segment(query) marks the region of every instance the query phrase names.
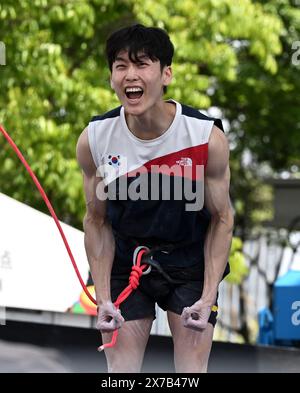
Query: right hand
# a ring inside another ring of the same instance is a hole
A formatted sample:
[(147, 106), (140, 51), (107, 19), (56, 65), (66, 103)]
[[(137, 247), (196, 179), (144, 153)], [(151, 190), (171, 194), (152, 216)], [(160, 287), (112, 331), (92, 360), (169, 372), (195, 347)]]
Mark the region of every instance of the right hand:
[(125, 320), (124, 319), (121, 314), (121, 311), (115, 307), (115, 305), (110, 301), (105, 301), (98, 306), (98, 318), (96, 326), (98, 330), (102, 333), (110, 333), (117, 329), (121, 328), (121, 327)]

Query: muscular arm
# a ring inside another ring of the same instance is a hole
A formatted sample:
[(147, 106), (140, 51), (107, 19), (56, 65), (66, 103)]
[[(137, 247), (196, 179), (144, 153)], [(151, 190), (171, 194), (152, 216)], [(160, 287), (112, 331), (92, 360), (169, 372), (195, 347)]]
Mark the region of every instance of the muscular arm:
[(205, 196), (204, 203), (211, 214), (211, 220), (206, 237), (204, 253), (205, 253), (205, 268), (204, 287), (201, 300), (210, 305), (214, 305), (218, 287), (223, 275), (228, 259), (231, 243), (234, 219), (229, 194), (230, 179), (229, 158), (229, 149), (227, 140), (223, 132), (214, 126), (210, 137), (208, 149), (208, 161), (205, 174), (205, 183), (204, 190)]
[(204, 198), (204, 203), (211, 214), (211, 219), (206, 238), (204, 247), (205, 261), (204, 286), (201, 298), (193, 306), (184, 308), (182, 315), (183, 323), (185, 327), (200, 331), (206, 329), (212, 306), (215, 304), (218, 287), (223, 275), (227, 262), (232, 238), (233, 224), (233, 212), (231, 206), (229, 194), (230, 173), (229, 166), (229, 150), (227, 141), (225, 135), (218, 128), (214, 126), (210, 137), (208, 149), (208, 161), (205, 173)]
[(96, 191), (97, 187), (99, 193), (101, 178), (96, 175), (96, 167), (92, 158), (89, 146), (87, 130), (86, 128), (79, 137), (76, 150), (77, 159), (83, 171), (83, 178), (86, 206), (86, 213), (83, 222), (85, 248), (90, 267), (91, 272), (95, 287), (96, 299), (99, 306), (104, 303), (111, 300), (110, 289), (110, 278), (115, 249), (115, 245), (114, 238), (111, 227), (106, 217), (106, 202), (97, 198)]

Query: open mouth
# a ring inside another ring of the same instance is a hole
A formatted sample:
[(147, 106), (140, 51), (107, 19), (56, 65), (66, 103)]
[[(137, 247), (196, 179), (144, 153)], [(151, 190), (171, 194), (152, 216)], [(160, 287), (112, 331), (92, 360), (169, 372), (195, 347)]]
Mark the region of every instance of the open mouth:
[(134, 99), (138, 99), (142, 97), (143, 93), (143, 89), (140, 87), (128, 87), (125, 89), (125, 93), (127, 97), (127, 98), (132, 100)]

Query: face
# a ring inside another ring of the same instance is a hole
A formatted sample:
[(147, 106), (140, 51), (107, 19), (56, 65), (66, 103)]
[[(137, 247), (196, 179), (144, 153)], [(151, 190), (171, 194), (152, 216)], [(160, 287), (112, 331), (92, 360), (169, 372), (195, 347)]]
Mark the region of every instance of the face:
[(141, 115), (154, 106), (162, 99), (163, 91), (163, 86), (167, 86), (171, 82), (172, 76), (171, 67), (167, 66), (161, 71), (160, 62), (158, 61), (153, 62), (150, 58), (141, 53), (139, 56), (139, 61), (133, 64), (129, 59), (127, 51), (124, 50), (119, 53), (112, 66), (111, 81), (111, 87), (116, 93), (121, 103), (124, 107), (126, 113), (134, 115)]

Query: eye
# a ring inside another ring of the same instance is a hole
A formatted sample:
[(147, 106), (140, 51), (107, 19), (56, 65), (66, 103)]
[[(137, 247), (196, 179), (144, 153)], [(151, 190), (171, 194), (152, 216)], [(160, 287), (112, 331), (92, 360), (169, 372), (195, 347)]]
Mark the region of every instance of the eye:
[(121, 64), (117, 65), (116, 64), (116, 69), (120, 69), (125, 68), (125, 65)]
[(144, 62), (139, 62), (141, 63), (138, 63), (139, 68), (140, 67), (147, 66), (148, 64)]

